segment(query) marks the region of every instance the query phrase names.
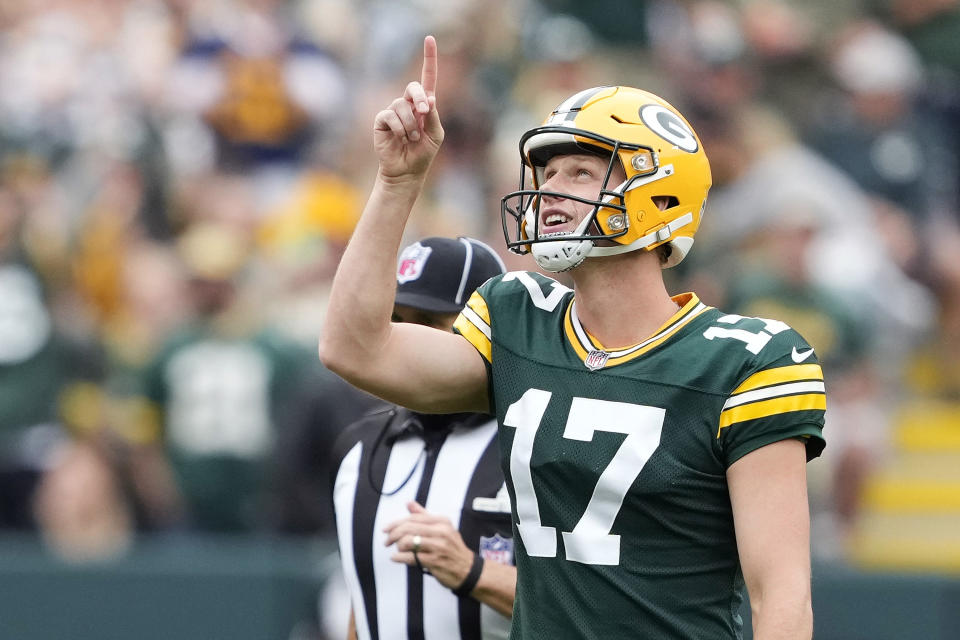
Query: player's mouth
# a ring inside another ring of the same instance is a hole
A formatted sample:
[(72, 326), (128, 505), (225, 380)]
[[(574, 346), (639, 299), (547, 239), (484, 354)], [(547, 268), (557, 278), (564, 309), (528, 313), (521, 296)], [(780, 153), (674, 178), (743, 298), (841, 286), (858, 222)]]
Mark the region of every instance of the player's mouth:
[(563, 235), (568, 234), (572, 231), (573, 217), (557, 209), (549, 209), (541, 213), (541, 237)]

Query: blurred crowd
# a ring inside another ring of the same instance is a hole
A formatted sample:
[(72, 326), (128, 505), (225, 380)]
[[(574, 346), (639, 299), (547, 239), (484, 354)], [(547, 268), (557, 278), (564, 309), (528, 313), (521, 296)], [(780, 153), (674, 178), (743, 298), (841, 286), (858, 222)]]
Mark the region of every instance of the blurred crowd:
[[(960, 3), (956, 0), (608, 0), (590, 3), (565, 0), (0, 0), (0, 529), (35, 532), (68, 559), (115, 557), (142, 535), (201, 532), (294, 535), (331, 534), (325, 455), (334, 435), (371, 400), (327, 373), (314, 356), (329, 282), (377, 170), (371, 147), (372, 116), (417, 75), (422, 35), (436, 33), (440, 47), (439, 105), (447, 138), (407, 233), (411, 236), (468, 234), (503, 248), (498, 202), (520, 176), (517, 139), (565, 97), (585, 87), (607, 84), (637, 85), (666, 97), (691, 119), (712, 162), (714, 183), (694, 252), (669, 278), (674, 291), (694, 289), (706, 303), (738, 314), (783, 319), (808, 338), (824, 364), (830, 398), (825, 459), (810, 466), (815, 555), (836, 556), (856, 515), (862, 481), (884, 454), (897, 407), (919, 398), (960, 403)], [(510, 268), (533, 269), (532, 261), (502, 252)]]

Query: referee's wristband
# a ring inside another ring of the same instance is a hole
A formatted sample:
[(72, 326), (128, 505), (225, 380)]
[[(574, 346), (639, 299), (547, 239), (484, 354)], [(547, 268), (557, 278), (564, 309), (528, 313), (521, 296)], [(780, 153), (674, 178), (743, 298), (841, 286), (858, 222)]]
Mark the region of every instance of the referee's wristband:
[(475, 588), (478, 582), (482, 572), (484, 564), (484, 558), (478, 554), (475, 554), (473, 563), (469, 572), (461, 584), (457, 587), (451, 590), (457, 597), (468, 597)]

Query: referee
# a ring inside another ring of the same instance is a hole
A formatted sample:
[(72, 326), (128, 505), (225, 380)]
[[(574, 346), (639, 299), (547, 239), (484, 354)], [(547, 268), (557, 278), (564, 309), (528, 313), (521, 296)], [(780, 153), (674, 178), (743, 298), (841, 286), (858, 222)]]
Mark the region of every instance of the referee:
[[(346, 429), (337, 440), (333, 452), (333, 496), (341, 561), (352, 609), (348, 638), (383, 640), (473, 640), (508, 637), (516, 583), (509, 501), (499, 463), (496, 422), (489, 415), (466, 413), (443, 415), (418, 414), (398, 406), (367, 415)], [(501, 259), (490, 247), (474, 239), (432, 237), (405, 247), (399, 258), (393, 320), (452, 330), (453, 322), (476, 287), (505, 270)]]

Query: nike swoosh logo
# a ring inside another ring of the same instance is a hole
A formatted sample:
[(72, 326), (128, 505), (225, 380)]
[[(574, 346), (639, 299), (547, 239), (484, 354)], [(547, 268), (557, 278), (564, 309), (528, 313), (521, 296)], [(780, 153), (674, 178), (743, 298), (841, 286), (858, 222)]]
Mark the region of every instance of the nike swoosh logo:
[(800, 352), (797, 351), (796, 347), (793, 348), (791, 356), (792, 360), (796, 363), (800, 363), (807, 359), (811, 355), (812, 355), (815, 349), (812, 348), (806, 351)]

